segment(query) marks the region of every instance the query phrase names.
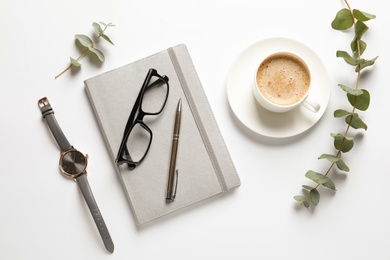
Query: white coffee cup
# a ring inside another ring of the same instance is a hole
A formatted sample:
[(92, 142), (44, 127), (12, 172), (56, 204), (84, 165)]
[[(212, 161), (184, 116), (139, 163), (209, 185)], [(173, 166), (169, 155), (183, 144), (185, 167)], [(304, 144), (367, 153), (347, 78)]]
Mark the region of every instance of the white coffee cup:
[(309, 92), (312, 86), (311, 81), (311, 76), (309, 68), (302, 58), (292, 53), (286, 52), (277, 52), (279, 53), (274, 53), (265, 58), (255, 70), (253, 92), (256, 99), (261, 106), (270, 111), (280, 113), (289, 111), (301, 105), (314, 113), (319, 111), (320, 105), (316, 101), (309, 99)]

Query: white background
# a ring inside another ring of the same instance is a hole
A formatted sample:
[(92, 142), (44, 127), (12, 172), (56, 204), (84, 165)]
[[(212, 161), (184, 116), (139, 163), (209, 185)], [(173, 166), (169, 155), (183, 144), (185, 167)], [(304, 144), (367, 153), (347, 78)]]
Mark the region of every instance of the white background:
[[(337, 193), (321, 190), (321, 203), (314, 209), (299, 207), (292, 197), (301, 193), (301, 184), (311, 184), (303, 175), (308, 170), (324, 171), (329, 164), (316, 158), (323, 153), (333, 153), (331, 132), (342, 132), (346, 128), (342, 120), (333, 118), (334, 109), (348, 107), (345, 96), (336, 84), (355, 85), (356, 75), (351, 67), (334, 56), (337, 49), (348, 49), (353, 33), (333, 31), (330, 24), (338, 10), (346, 6), (342, 0), (216, 1), (205, 0), (189, 1), (124, 1), (26, 0), (22, 1), (2, 0), (0, 4), (1, 39), (0, 44), (0, 159), (0, 259), (288, 259), (390, 259), (390, 178), (388, 164), (388, 114), (390, 110), (387, 61), (389, 57), (387, 38), (390, 18), (386, 11), (386, 1), (349, 0), (352, 7), (377, 15), (376, 19), (367, 23), (370, 28), (364, 39), (369, 45), (363, 57), (370, 58), (379, 55), (376, 65), (365, 73), (360, 85), (371, 92), (371, 107), (360, 115), (368, 126), (368, 131), (351, 131), (356, 137), (355, 148), (343, 158), (351, 169), (350, 173), (331, 174), (338, 189)], [(132, 214), (108, 153), (84, 89), (83, 80), (139, 59), (180, 43), (187, 45), (242, 183), (241, 187), (226, 195), (217, 197), (139, 228), (135, 224)], [(282, 140), (265, 138), (252, 133), (234, 117), (226, 97), (226, 81), (230, 67), (240, 52), (253, 42), (273, 36), (289, 37), (302, 42), (314, 50), (328, 68), (332, 83), (329, 106), (321, 120), (302, 136)], [(115, 252), (111, 255), (105, 251), (89, 211), (75, 183), (61, 176), (58, 167), (59, 152), (42, 119), (36, 101), (43, 96), (49, 97), (64, 132), (73, 145), (90, 155), (88, 179), (115, 244)], [(67, 66), (69, 56), (76, 57), (78, 52), (74, 42), (74, 33), (92, 35), (94, 21), (112, 22), (118, 26), (106, 30), (116, 46), (101, 41), (98, 45), (106, 55), (106, 61), (100, 66), (87, 57), (82, 60), (83, 68), (77, 72), (69, 72), (54, 81), (54, 76)]]

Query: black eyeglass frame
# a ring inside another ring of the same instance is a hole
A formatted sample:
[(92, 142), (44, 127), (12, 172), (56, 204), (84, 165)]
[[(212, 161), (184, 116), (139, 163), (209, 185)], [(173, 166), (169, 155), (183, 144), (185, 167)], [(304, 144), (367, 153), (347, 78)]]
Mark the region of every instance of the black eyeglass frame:
[[(141, 163), (146, 156), (150, 148), (153, 138), (153, 134), (150, 128), (145, 124), (143, 120), (144, 116), (151, 115), (157, 115), (161, 113), (165, 106), (167, 102), (169, 93), (169, 78), (165, 75), (162, 76), (158, 74), (157, 70), (150, 68), (148, 72), (140, 91), (135, 102), (125, 127), (124, 133), (119, 149), (115, 162), (115, 163), (120, 165), (126, 163), (132, 170)], [(142, 158), (137, 161), (133, 161), (130, 155), (126, 144), (128, 140), (130, 134), (135, 125), (139, 124), (143, 128), (150, 134), (149, 142), (145, 153)], [(167, 90), (164, 102), (159, 111), (155, 112), (145, 112), (142, 108), (142, 104), (146, 90), (155, 86), (159, 82), (157, 81), (162, 81), (166, 84)], [(150, 81), (153, 76), (159, 78), (154, 82), (150, 85)], [(124, 157), (124, 153), (125, 154), (127, 158)]]

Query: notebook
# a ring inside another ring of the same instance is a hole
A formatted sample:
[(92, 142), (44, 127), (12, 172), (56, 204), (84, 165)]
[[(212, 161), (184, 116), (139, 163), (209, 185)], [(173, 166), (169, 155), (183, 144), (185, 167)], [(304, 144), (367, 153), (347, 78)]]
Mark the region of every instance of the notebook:
[[(133, 213), (136, 224), (141, 225), (214, 196), (225, 192), (240, 185), (240, 180), (223, 139), (186, 46), (181, 44), (134, 62), (86, 80), (85, 85), (86, 91), (100, 127), (112, 160), (123, 186)], [(149, 68), (155, 68), (159, 74), (168, 76), (170, 89), (168, 99), (165, 107), (161, 114), (149, 120), (146, 115), (145, 120), (153, 133), (153, 139), (150, 149), (142, 163), (131, 171), (126, 165), (115, 165), (115, 159), (120, 145), (127, 120)], [(175, 115), (178, 99), (182, 99), (182, 112), (180, 136), (177, 157), (178, 181), (175, 201), (167, 203), (166, 198), (166, 192)]]

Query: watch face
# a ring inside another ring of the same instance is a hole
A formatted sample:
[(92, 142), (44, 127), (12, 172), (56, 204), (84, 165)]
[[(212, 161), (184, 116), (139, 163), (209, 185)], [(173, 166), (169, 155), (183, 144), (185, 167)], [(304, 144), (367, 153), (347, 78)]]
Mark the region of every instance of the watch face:
[(87, 163), (86, 157), (79, 151), (77, 150), (71, 150), (64, 153), (60, 160), (60, 167), (64, 173), (65, 174), (72, 177), (75, 177), (86, 169)]

